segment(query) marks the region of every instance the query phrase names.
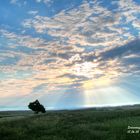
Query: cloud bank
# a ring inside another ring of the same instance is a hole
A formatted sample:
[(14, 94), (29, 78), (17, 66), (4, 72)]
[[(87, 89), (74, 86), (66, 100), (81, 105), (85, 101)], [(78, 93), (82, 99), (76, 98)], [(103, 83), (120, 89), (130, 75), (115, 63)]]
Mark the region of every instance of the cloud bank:
[[(85, 0), (75, 6), (61, 10), (53, 15), (43, 15), (40, 13), (40, 9), (31, 9), (26, 12), (27, 16), (20, 22), (19, 31), (15, 30), (11, 30), (12, 28), (8, 26), (0, 26), (5, 28), (0, 28), (0, 75), (2, 75), (0, 78), (1, 87), (0, 94), (2, 98), (27, 95), (38, 94), (35, 96), (44, 96), (44, 94), (53, 93), (60, 90), (65, 93), (65, 91), (77, 92), (86, 91), (90, 89), (98, 89), (110, 86), (119, 83), (123, 77), (133, 75), (140, 75), (140, 23), (139, 19), (140, 13), (140, 3), (132, 0), (126, 0), (112, 1), (105, 5), (105, 0), (99, 1)], [(54, 1), (46, 0), (36, 0), (35, 4), (39, 5), (43, 4), (48, 8), (52, 8)], [(17, 0), (13, 0), (9, 3), (16, 6), (24, 4), (25, 8), (30, 3), (25, 0), (24, 3)]]

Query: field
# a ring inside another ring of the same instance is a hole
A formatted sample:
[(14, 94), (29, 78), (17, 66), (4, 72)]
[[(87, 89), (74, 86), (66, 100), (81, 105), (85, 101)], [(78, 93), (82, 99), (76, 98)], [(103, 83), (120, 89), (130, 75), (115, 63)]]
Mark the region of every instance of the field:
[(134, 106), (119, 107), (97, 108), (78, 110), (73, 110), (69, 111), (65, 110), (61, 111), (49, 111), (44, 114), (40, 114), (36, 115), (29, 111), (12, 111), (0, 112), (0, 140), (140, 140), (140, 136), (139, 129), (135, 129), (135, 128), (128, 130), (128, 126), (135, 127), (140, 126), (140, 108), (139, 104)]

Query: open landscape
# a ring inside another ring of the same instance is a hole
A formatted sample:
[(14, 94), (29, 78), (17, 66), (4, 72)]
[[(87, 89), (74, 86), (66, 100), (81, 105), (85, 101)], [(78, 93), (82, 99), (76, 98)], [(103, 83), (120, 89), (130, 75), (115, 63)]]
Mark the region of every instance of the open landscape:
[(114, 107), (99, 108), (95, 108), (78, 110), (70, 110), (52, 111), (48, 111), (44, 114), (35, 114), (30, 111), (8, 111), (0, 112), (0, 139), (3, 140), (140, 140), (140, 134), (135, 129), (128, 131), (128, 126), (133, 127), (140, 127), (140, 108), (139, 104), (134, 106)]
[(0, 0), (0, 140), (140, 140), (140, 0)]

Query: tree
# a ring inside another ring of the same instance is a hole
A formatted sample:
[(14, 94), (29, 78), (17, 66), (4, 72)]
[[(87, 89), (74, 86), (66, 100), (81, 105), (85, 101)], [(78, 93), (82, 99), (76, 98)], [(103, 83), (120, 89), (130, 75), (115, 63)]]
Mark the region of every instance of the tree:
[(32, 102), (29, 103), (28, 108), (35, 112), (37, 114), (40, 112), (45, 113), (46, 112), (45, 107), (41, 104), (40, 103), (37, 99), (36, 101)]

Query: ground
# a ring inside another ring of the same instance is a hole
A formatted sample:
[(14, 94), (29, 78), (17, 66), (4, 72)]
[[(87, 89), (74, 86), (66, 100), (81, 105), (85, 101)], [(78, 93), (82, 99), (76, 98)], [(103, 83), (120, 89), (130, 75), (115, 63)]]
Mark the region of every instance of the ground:
[(112, 107), (104, 108), (96, 108), (79, 110), (75, 110), (67, 111), (69, 110), (57, 111), (48, 111), (44, 114), (35, 115), (30, 111), (12, 111), (0, 112), (0, 140), (140, 140), (140, 135), (139, 130), (132, 129), (128, 130), (128, 126), (135, 127), (140, 127), (140, 105), (134, 106), (119, 107), (111, 108)]

